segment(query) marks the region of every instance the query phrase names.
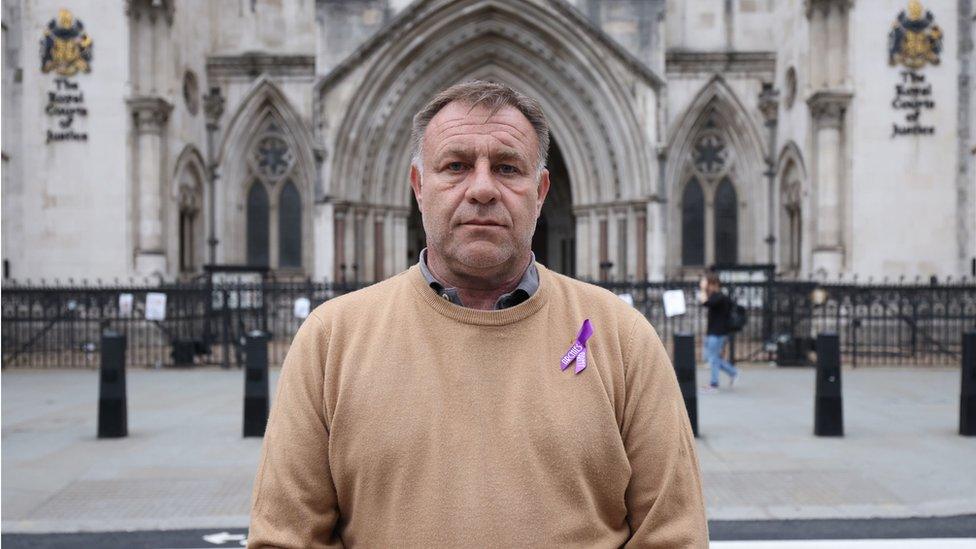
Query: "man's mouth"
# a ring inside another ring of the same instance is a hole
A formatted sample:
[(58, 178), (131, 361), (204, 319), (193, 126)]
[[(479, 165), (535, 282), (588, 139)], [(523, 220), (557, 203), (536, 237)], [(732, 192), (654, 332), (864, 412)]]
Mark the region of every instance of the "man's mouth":
[(494, 227), (503, 227), (504, 225), (498, 222), (490, 220), (470, 220), (461, 224), (464, 225), (475, 226)]

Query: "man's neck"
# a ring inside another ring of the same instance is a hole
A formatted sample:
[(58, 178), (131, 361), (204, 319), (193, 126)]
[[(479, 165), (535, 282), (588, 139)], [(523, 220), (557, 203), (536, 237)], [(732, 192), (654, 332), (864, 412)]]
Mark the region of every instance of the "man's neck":
[(452, 270), (437, 256), (427, 251), (427, 266), (433, 276), (445, 286), (456, 288), (458, 296), (465, 307), (482, 310), (493, 310), (499, 298), (517, 288), (531, 260), (531, 255), (516, 263), (522, 267), (515, 270), (507, 269), (502, 273), (496, 275), (490, 274), (482, 276), (469, 274)]

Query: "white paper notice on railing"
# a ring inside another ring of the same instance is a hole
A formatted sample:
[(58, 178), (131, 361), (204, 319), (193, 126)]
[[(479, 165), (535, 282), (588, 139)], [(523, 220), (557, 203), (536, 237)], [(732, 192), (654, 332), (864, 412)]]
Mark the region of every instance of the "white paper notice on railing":
[(165, 293), (153, 292), (148, 292), (146, 295), (145, 319), (151, 321), (163, 321), (166, 317), (166, 305), (167, 297)]
[(294, 316), (297, 318), (303, 319), (307, 318), (310, 313), (310, 300), (305, 297), (300, 297), (294, 300)]
[(120, 317), (131, 317), (133, 310), (134, 296), (130, 293), (119, 293), (118, 312)]
[(668, 290), (663, 293), (663, 301), (666, 317), (671, 317), (683, 314), (686, 312), (686, 304), (683, 290)]
[(618, 297), (630, 306), (632, 307), (634, 306), (634, 302), (633, 297), (630, 293), (624, 293), (622, 294), (618, 294)]

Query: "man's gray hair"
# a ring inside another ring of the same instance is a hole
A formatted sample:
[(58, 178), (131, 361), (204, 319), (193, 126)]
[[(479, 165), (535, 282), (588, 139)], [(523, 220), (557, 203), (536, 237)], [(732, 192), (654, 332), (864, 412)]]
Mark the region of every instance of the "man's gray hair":
[(452, 86), (439, 93), (424, 106), (413, 118), (412, 133), (412, 162), (419, 169), (422, 165), (422, 150), (424, 134), (431, 120), (447, 105), (454, 102), (473, 108), (481, 106), (487, 109), (490, 116), (507, 106), (519, 110), (529, 121), (536, 133), (538, 144), (536, 171), (541, 173), (546, 164), (550, 140), (548, 121), (538, 101), (504, 84), (477, 80), (473, 80)]

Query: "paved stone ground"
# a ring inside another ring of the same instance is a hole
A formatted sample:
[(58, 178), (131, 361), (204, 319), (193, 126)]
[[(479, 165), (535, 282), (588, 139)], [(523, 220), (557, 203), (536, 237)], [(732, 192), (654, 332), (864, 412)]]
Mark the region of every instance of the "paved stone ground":
[(698, 444), (710, 519), (901, 517), (934, 516), (976, 513), (976, 438), (958, 436), (960, 376), (957, 368), (872, 368), (846, 369), (842, 374), (845, 432), (844, 438), (813, 437), (813, 420), (815, 376), (814, 369), (786, 369), (757, 365), (746, 370), (734, 389), (699, 397), (700, 437)]
[[(3, 533), (172, 529), (244, 527), (261, 440), (241, 438), (243, 374), (240, 370), (199, 369), (191, 370), (132, 370), (128, 372), (129, 437), (116, 440), (96, 440), (98, 374), (94, 371), (4, 371), (2, 377), (2, 527)], [(959, 369), (901, 368), (844, 370), (846, 438), (824, 439), (812, 436), (814, 371), (810, 369), (775, 369), (764, 364), (747, 367), (736, 389), (699, 397), (701, 434), (699, 447), (710, 519), (723, 520), (944, 516), (976, 514), (976, 438), (958, 437)]]

